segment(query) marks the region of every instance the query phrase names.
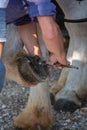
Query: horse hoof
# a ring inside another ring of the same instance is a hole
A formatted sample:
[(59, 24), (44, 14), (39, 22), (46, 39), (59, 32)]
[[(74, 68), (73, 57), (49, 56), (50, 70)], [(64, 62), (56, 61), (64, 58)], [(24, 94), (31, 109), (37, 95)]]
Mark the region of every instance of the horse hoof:
[(81, 107), (80, 106), (71, 101), (64, 99), (60, 99), (56, 101), (55, 100), (54, 108), (55, 110), (60, 111), (69, 112), (73, 112), (77, 109)]

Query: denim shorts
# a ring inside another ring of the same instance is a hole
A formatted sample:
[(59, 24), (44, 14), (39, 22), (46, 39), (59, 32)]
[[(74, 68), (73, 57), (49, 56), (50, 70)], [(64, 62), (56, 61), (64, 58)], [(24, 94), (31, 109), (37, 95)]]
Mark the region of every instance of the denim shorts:
[(7, 23), (11, 23), (12, 22), (16, 24), (17, 25), (22, 25), (23, 23), (24, 20), (24, 24), (28, 22), (35, 21), (37, 21), (37, 16), (52, 16), (54, 18), (56, 14), (56, 10), (55, 5), (50, 1), (52, 0), (10, 0), (8, 5), (6, 9), (6, 19)]
[(24, 17), (27, 13), (25, 9), (24, 8), (23, 1), (21, 0), (9, 0), (8, 7), (7, 5), (6, 12), (6, 22), (9, 23), (16, 23), (16, 19), (17, 20), (21, 18), (23, 18), (23, 15)]
[(9, 24), (9, 23), (13, 23), (18, 26), (19, 25), (21, 25), (29, 23), (32, 21), (37, 21), (37, 16), (52, 16), (54, 19), (56, 14), (56, 9), (54, 4), (50, 1), (52, 0), (9, 0), (8, 6), (7, 7), (5, 11), (6, 11), (6, 21), (4, 16), (3, 18), (4, 15), (5, 17), (5, 13), (2, 8), (1, 10), (0, 8), (0, 41), (6, 41), (6, 23)]

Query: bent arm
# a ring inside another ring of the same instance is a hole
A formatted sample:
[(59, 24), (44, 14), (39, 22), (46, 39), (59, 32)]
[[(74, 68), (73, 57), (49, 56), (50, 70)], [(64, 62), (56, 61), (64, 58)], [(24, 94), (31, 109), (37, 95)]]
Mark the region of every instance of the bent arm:
[(57, 62), (57, 61), (62, 64), (66, 65), (67, 64), (66, 55), (64, 47), (64, 40), (63, 36), (59, 27), (56, 23), (52, 17), (48, 16), (49, 17), (38, 17), (38, 20), (42, 31), (42, 35), (45, 42), (47, 48), (52, 54), (51, 58), (50, 61), (51, 59), (51, 64), (53, 64)]

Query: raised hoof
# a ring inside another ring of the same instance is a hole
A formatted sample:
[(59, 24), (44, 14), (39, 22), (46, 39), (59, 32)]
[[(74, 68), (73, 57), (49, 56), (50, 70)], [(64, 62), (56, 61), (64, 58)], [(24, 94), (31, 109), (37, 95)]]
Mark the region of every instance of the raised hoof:
[(80, 106), (71, 101), (64, 99), (60, 99), (56, 101), (54, 105), (54, 109), (58, 111), (70, 112), (74, 112), (76, 109), (80, 108)]
[(51, 93), (50, 93), (51, 105), (54, 105), (55, 100), (55, 96)]

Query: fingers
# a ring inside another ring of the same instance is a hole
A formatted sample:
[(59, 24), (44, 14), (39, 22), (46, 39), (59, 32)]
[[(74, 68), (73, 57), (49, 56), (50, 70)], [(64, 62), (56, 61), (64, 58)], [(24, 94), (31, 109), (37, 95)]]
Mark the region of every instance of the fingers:
[[(67, 57), (64, 57), (60, 58), (60, 59), (53, 54), (51, 54), (49, 61), (47, 64), (54, 67), (56, 69), (70, 68), (75, 69), (80, 69), (78, 67), (70, 64), (70, 62), (65, 58)], [(61, 61), (61, 62), (60, 63), (60, 61)]]
[[(68, 61), (67, 60), (65, 57), (58, 59), (53, 53), (50, 57), (48, 64), (52, 66), (56, 69), (62, 69), (66, 66), (70, 65), (70, 62)], [(60, 63), (60, 61), (61, 61), (61, 62)]]

